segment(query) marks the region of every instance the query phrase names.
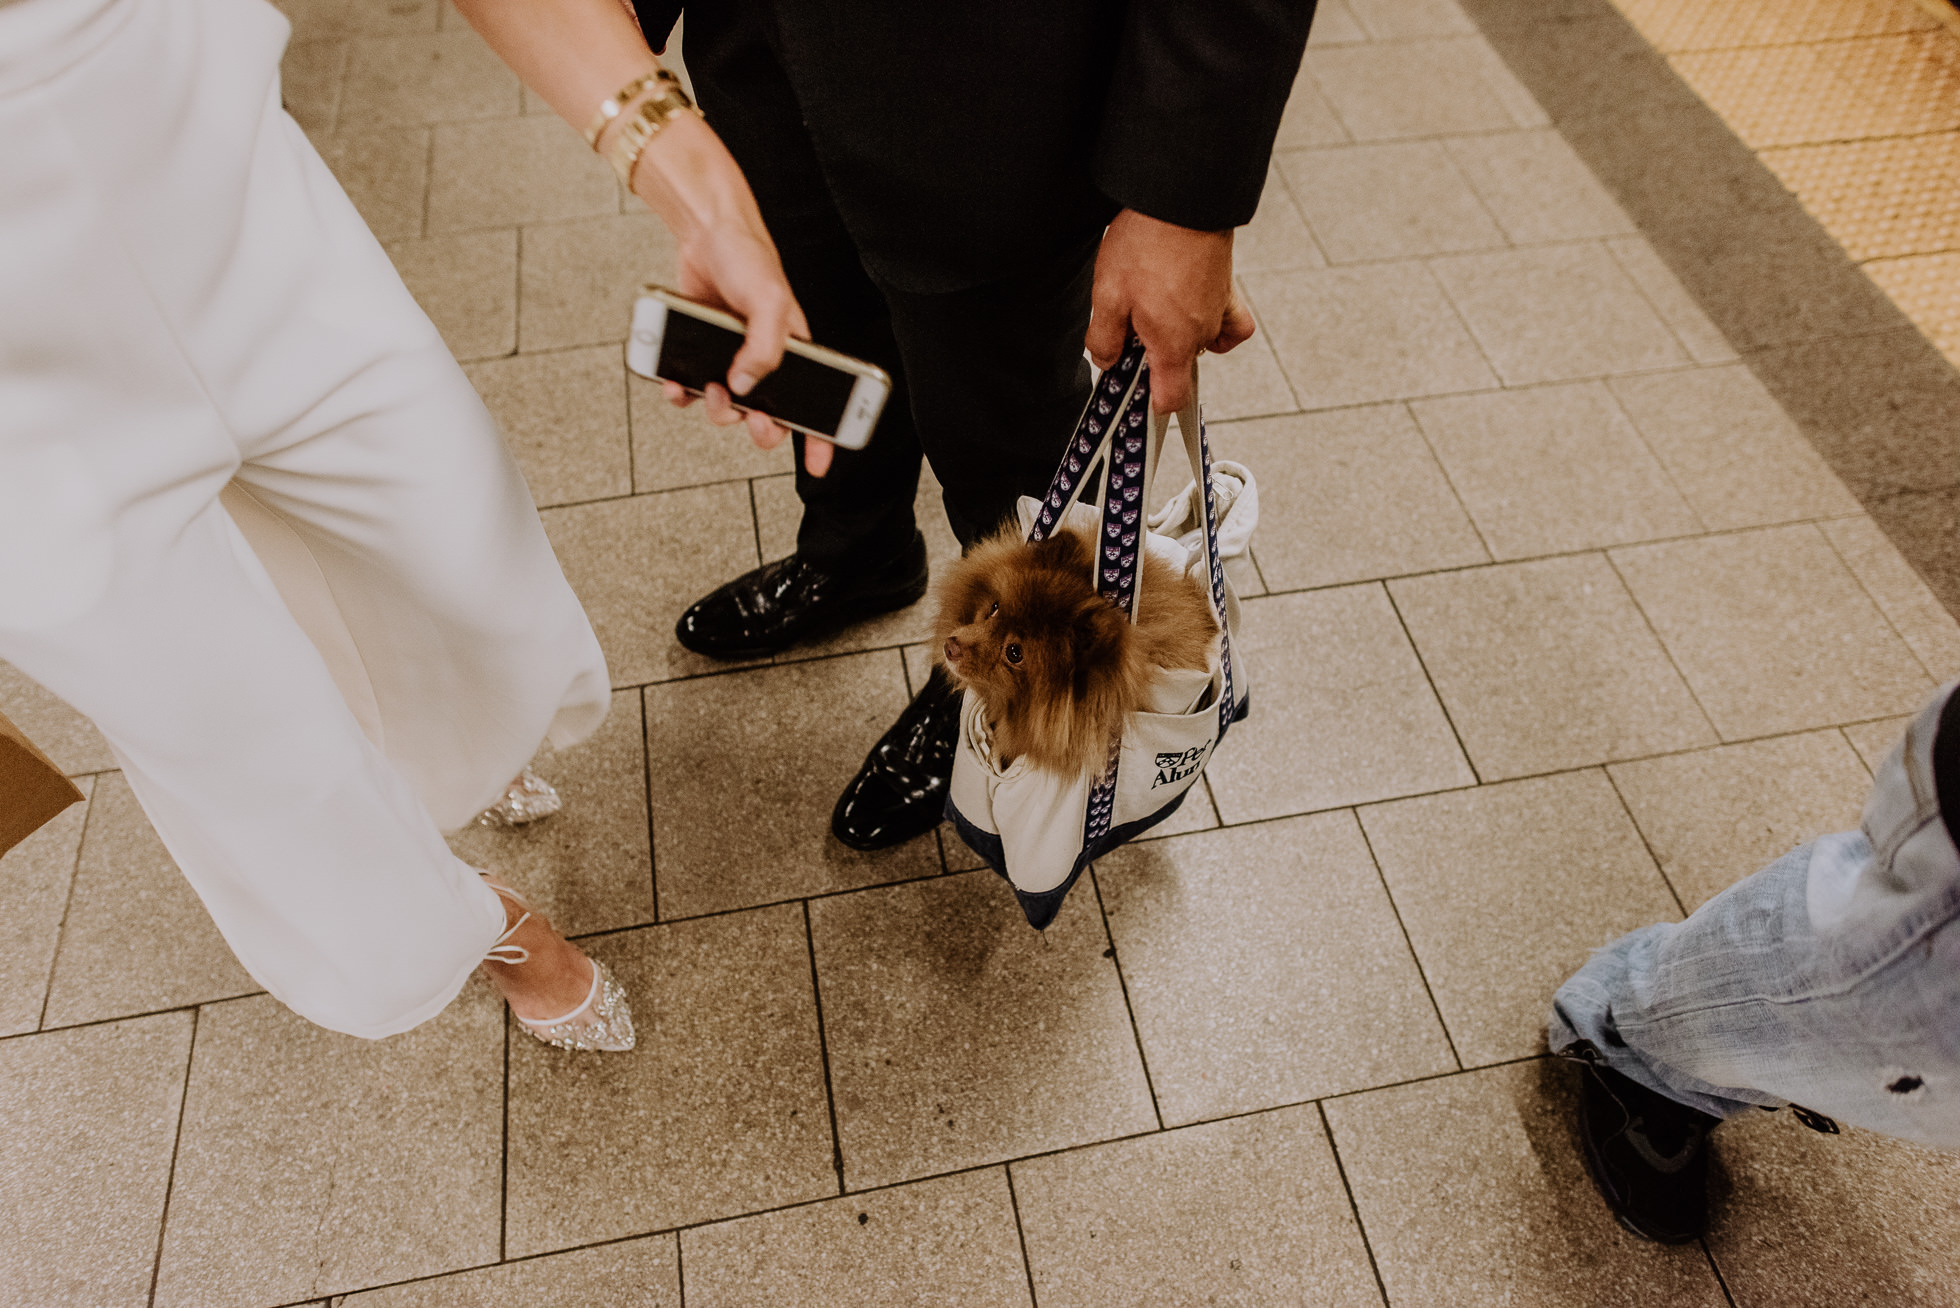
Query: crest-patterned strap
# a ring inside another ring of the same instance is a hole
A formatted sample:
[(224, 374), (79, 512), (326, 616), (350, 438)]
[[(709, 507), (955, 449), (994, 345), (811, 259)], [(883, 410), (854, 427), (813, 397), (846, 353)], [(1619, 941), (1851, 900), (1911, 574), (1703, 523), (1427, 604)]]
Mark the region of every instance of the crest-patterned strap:
[[(1202, 518), (1202, 535), (1213, 605), (1220, 629), (1221, 692), (1217, 706), (1218, 728), (1214, 744), (1223, 740), (1235, 719), (1239, 705), (1224, 572), (1218, 544), (1218, 507), (1208, 435), (1195, 392), (1190, 404), (1178, 414), (1178, 423), (1203, 491), (1198, 501)], [(1106, 835), (1112, 823), (1121, 744), (1114, 740), (1103, 773), (1092, 789), (1085, 821), (1085, 849)], [(1148, 380), (1147, 369), (1136, 390), (1145, 398), (1136, 402), (1133, 412), (1139, 415), (1147, 412)], [(1167, 432), (1168, 417), (1155, 424), (1157, 436)], [(1149, 468), (1145, 466), (1144, 494), (1147, 494)], [(1154, 439), (1145, 446), (1148, 451), (1161, 442)]]
[(1048, 537), (1080, 494), (1082, 477), (1104, 445), (1109, 443), (1110, 431), (1133, 405), (1132, 391), (1142, 369), (1144, 348), (1139, 338), (1132, 336), (1114, 365), (1104, 373), (1098, 381), (1048, 489), (1027, 539), (1033, 544)]
[(1218, 738), (1221, 742), (1235, 718), (1237, 697), (1234, 686), (1233, 662), (1223, 568), (1218, 549), (1216, 495), (1212, 480), (1212, 463), (1204, 421), (1200, 410), (1198, 417), (1199, 480), (1202, 488), (1203, 528), (1213, 601), (1220, 627), (1222, 690), (1218, 707), (1220, 716)]
[[(1099, 593), (1134, 620), (1147, 507), (1144, 502), (1150, 481), (1149, 371), (1142, 363), (1144, 350), (1141, 341), (1133, 336), (1110, 375), (1127, 370), (1129, 378), (1116, 381), (1127, 394), (1107, 410), (1102, 409), (1103, 393), (1096, 397), (1094, 420), (1107, 424), (1104, 436), (1106, 454), (1103, 503), (1096, 548), (1095, 583)], [(1104, 769), (1090, 790), (1085, 816), (1084, 847), (1106, 836), (1112, 822), (1121, 744), (1120, 734), (1110, 741)]]

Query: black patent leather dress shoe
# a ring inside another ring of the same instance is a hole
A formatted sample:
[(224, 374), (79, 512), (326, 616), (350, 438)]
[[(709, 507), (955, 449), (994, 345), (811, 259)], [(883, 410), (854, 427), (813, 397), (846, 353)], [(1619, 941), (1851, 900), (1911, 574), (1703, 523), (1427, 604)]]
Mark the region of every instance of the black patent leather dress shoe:
[(1598, 1062), (1582, 1061), (1580, 1065), (1579, 1135), (1587, 1169), (1597, 1189), (1622, 1227), (1643, 1238), (1666, 1244), (1690, 1243), (1707, 1228), (1708, 1133), (1720, 1120), (1653, 1091)]
[(844, 791), (833, 812), (832, 830), (840, 841), (851, 848), (867, 851), (889, 848), (932, 830), (943, 817), (959, 729), (962, 693), (935, 667), (925, 687), (872, 749), (857, 775)]
[(676, 625), (676, 638), (684, 648), (710, 657), (732, 660), (767, 657), (802, 641), (821, 636), (854, 622), (911, 605), (924, 595), (929, 577), (924, 537), (916, 532), (910, 546), (876, 565), (862, 568), (825, 566), (795, 555), (762, 566), (722, 586), (686, 609)]

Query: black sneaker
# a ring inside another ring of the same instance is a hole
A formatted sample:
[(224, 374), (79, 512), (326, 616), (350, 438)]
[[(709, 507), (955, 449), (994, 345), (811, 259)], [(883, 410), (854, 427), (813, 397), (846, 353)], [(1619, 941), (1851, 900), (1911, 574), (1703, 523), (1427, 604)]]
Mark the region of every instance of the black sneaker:
[(1707, 1223), (1707, 1134), (1720, 1120), (1655, 1092), (1606, 1067), (1581, 1060), (1578, 1121), (1583, 1157), (1594, 1184), (1622, 1227), (1643, 1238), (1666, 1244), (1690, 1243), (1704, 1233)]
[(711, 657), (732, 660), (767, 657), (799, 642), (825, 635), (850, 623), (909, 606), (924, 596), (929, 576), (924, 538), (916, 532), (909, 546), (878, 565), (865, 568), (841, 568), (817, 564), (797, 554), (765, 565), (723, 585), (687, 609), (676, 624), (676, 638), (686, 649)]

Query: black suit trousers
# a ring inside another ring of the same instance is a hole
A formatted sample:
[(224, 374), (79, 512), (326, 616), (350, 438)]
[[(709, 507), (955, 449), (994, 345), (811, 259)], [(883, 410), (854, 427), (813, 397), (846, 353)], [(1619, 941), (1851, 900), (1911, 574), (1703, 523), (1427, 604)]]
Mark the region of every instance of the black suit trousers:
[(1042, 495), (1090, 391), (1091, 373), (1083, 354), (1099, 229), (1074, 232), (1006, 278), (948, 293), (908, 293), (873, 278), (838, 212), (791, 88), (750, 5), (730, 3), (689, 12), (684, 51), (698, 101), (749, 180), (816, 342), (876, 362), (893, 376), (895, 389), (867, 449), (838, 452), (826, 477), (810, 477), (798, 462), (797, 489), (804, 508), (797, 550), (810, 559), (850, 566), (896, 554), (912, 539), (921, 453), (931, 461), (955, 535), (968, 546), (1012, 516), (1018, 495)]

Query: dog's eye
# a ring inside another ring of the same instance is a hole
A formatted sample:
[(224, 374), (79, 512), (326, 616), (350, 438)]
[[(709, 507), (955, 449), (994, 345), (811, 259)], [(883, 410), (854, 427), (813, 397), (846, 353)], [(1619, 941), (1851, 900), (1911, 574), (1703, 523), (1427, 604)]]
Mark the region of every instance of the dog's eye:
[(1005, 646), (1004, 652), (1006, 659), (1010, 664), (1019, 665), (1022, 661), (1022, 650), (1018, 644), (1011, 643)]
[(995, 600), (985, 617), (991, 618), (997, 615), (999, 611), (999, 603)]

